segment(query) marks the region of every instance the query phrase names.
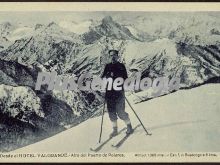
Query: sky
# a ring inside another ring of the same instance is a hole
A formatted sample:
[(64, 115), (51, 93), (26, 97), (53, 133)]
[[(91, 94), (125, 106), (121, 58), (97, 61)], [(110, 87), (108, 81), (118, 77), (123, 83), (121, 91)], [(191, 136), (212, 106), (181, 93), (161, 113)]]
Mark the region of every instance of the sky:
[(126, 20), (130, 20), (134, 19), (138, 16), (142, 16), (146, 17), (150, 15), (165, 17), (169, 16), (170, 18), (174, 17), (186, 15), (213, 15), (217, 17), (220, 17), (220, 12), (186, 12), (136, 12), (132, 12), (124, 11), (112, 12), (108, 11), (106, 12), (99, 11), (95, 12), (0, 12), (0, 23), (3, 22), (8, 22), (21, 23), (25, 25), (33, 25), (37, 23), (46, 24), (47, 24), (53, 21), (56, 22), (65, 21), (69, 21), (80, 22), (91, 19), (99, 21), (100, 20), (105, 16), (112, 16), (114, 20), (121, 21)]

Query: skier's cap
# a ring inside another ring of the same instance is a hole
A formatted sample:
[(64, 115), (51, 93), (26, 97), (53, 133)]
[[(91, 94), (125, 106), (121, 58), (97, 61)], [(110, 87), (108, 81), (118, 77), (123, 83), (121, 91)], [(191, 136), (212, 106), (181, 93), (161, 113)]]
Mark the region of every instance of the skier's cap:
[(119, 51), (117, 50), (112, 49), (108, 51), (109, 55), (111, 52), (114, 52), (114, 54), (118, 55)]

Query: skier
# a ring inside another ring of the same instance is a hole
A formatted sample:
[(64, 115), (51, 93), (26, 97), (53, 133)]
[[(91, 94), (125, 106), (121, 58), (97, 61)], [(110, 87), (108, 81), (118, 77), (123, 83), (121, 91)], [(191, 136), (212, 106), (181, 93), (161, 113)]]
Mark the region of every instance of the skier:
[[(122, 120), (124, 121), (127, 126), (127, 129), (126, 134), (130, 134), (133, 133), (133, 130), (128, 113), (125, 112), (125, 94), (123, 89), (119, 91), (117, 91), (113, 89), (109, 90), (106, 90), (105, 97), (106, 100), (109, 117), (112, 123), (113, 127), (113, 131), (110, 135), (110, 137), (113, 137), (117, 135), (118, 134), (118, 130), (117, 121), (118, 117)], [(121, 63), (117, 60), (119, 60), (118, 51), (116, 50), (109, 50), (109, 54), (112, 59), (111, 58), (111, 63), (107, 64), (101, 77), (104, 78), (104, 77), (108, 78), (110, 77), (114, 80), (119, 77), (126, 79), (127, 77), (127, 72), (125, 67), (124, 64)]]

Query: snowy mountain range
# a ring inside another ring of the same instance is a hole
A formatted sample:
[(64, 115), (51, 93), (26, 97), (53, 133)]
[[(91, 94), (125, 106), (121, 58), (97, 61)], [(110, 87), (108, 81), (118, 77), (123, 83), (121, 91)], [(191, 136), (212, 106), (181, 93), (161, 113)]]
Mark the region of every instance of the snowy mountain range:
[[(67, 128), (76, 125), (89, 118), (98, 108), (103, 103), (103, 98), (102, 94), (94, 91), (89, 92), (57, 91), (48, 91), (43, 88), (38, 92), (34, 90), (38, 71), (56, 71), (59, 75), (68, 76), (74, 75), (78, 76), (87, 71), (96, 75), (100, 75), (105, 64), (109, 61), (108, 52), (109, 49), (118, 49), (120, 52), (121, 61), (125, 63), (129, 76), (137, 71), (141, 72), (143, 77), (149, 77), (154, 78), (160, 76), (177, 77), (181, 77), (181, 89), (190, 88), (209, 82), (214, 79), (219, 81), (220, 71), (220, 21), (215, 17), (202, 18), (197, 16), (188, 18), (174, 19), (162, 19), (156, 16), (140, 17), (128, 21), (124, 20), (119, 22), (110, 16), (106, 16), (101, 21), (89, 20), (78, 23), (71, 21), (51, 22), (47, 24), (37, 24), (33, 26), (26, 26), (5, 22), (0, 24), (0, 87), (1, 91), (8, 91), (0, 95), (1, 110), (0, 113), (5, 115), (9, 118), (13, 118), (16, 126), (22, 130), (18, 136), (21, 137), (25, 134), (30, 137), (30, 140), (24, 140), (24, 145), (35, 142)], [(19, 141), (11, 135), (10, 137), (15, 145), (12, 147), (8, 144), (1, 146), (2, 151), (8, 151), (19, 147)], [(145, 101), (153, 97), (144, 92), (139, 92), (133, 99), (137, 102)], [(4, 133), (6, 140), (8, 130), (14, 128), (7, 122), (1, 123), (5, 131)], [(44, 133), (29, 134), (25, 133), (31, 129), (47, 130), (48, 134)], [(20, 122), (23, 123), (29, 122), (27, 129), (21, 126)], [(35, 100), (34, 104), (29, 103)], [(52, 125), (51, 129), (48, 127)]]

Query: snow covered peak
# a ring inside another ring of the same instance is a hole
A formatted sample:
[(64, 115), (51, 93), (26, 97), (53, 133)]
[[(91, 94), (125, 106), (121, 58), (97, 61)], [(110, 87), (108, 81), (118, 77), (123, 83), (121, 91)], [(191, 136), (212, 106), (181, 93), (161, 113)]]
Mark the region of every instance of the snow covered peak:
[(0, 35), (5, 37), (6, 36), (10, 34), (10, 32), (16, 28), (17, 27), (13, 25), (9, 22), (2, 22), (0, 25)]
[(20, 39), (29, 37), (33, 35), (34, 31), (35, 30), (31, 27), (23, 26), (25, 27), (20, 26), (22, 27), (19, 27), (13, 30), (9, 36), (8, 35), (9, 40), (13, 42), (14, 41)]
[(62, 27), (58, 24), (54, 22), (52, 22), (50, 23), (46, 26), (41, 25), (37, 25), (35, 26), (40, 27), (36, 30), (36, 34), (39, 39), (39, 37), (44, 38), (48, 38), (49, 36), (50, 40), (52, 36), (52, 39), (59, 41), (57, 42), (65, 40), (76, 41), (78, 37), (76, 34)]
[(115, 23), (113, 22), (113, 18), (110, 16), (105, 16), (102, 20), (103, 25), (104, 24), (108, 23), (107, 24), (111, 23)]
[(35, 26), (35, 30), (37, 30), (43, 27), (43, 25), (41, 24), (36, 24)]
[(104, 36), (105, 37), (109, 37), (114, 39), (123, 40), (137, 40), (137, 38), (133, 36), (129, 29), (121, 25), (115, 21), (113, 20), (111, 16), (107, 16), (102, 19), (101, 24), (95, 26), (91, 26), (90, 29), (90, 31), (82, 35), (84, 36), (82, 37), (86, 44), (90, 44), (93, 43), (98, 40)]
[(51, 23), (49, 23), (47, 27), (58, 26), (57, 23), (56, 24), (53, 20)]
[(63, 30), (57, 23), (53, 22), (50, 23), (46, 26), (45, 30), (53, 32), (54, 31), (55, 32)]
[(9, 22), (2, 22), (0, 25), (6, 28), (11, 27), (13, 25)]

